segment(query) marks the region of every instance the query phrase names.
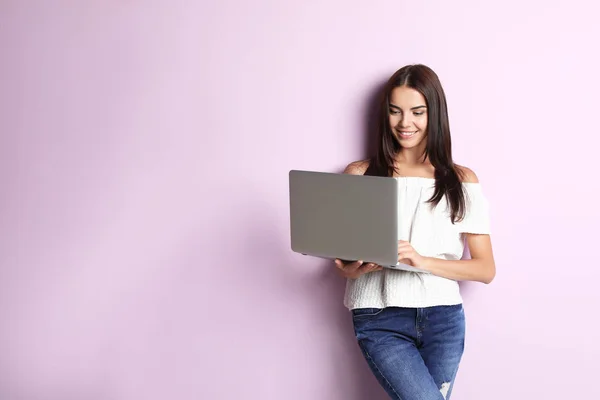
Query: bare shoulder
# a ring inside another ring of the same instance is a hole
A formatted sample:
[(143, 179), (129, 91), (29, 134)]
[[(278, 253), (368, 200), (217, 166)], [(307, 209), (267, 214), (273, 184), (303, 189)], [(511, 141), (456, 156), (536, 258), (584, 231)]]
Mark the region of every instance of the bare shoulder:
[(366, 159), (368, 160), (363, 160), (355, 161), (351, 163), (345, 168), (344, 172), (345, 174), (362, 175), (365, 173), (370, 163), (370, 160)]
[(456, 167), (459, 173), (460, 179), (461, 177), (462, 182), (467, 183), (478, 183), (479, 181), (477, 176), (473, 170), (464, 166), (456, 165)]

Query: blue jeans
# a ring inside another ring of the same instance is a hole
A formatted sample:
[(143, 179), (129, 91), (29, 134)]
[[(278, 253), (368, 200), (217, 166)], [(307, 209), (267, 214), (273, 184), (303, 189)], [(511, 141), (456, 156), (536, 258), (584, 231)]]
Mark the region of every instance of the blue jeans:
[(464, 308), (460, 305), (440, 306), (421, 308), (401, 308), (397, 307), (379, 308), (364, 308), (351, 310), (356, 337), (359, 345), (372, 371), (380, 383), (392, 399), (403, 400), (449, 400), (464, 348), (465, 326)]

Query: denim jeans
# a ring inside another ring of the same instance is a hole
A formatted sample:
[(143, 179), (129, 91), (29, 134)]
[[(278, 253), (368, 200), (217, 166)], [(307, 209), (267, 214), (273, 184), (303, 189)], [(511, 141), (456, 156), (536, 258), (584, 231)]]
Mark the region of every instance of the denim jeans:
[(438, 306), (423, 308), (401, 308), (397, 307), (379, 308), (364, 308), (351, 310), (356, 337), (364, 356), (376, 378), (392, 399), (401, 400), (449, 400), (464, 348), (465, 320), (462, 304), (447, 306)]

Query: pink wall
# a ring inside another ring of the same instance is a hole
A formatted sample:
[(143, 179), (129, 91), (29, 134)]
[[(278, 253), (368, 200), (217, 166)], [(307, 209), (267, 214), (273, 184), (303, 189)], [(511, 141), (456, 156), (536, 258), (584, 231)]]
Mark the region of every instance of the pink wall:
[(0, 218), (0, 397), (4, 400), (320, 399), (335, 400), (385, 399), (355, 346), (350, 319), (342, 305), (343, 283), (325, 262), (293, 254), (289, 249), (287, 173), (292, 168), (334, 171), (363, 156), (364, 130), (374, 89), (389, 75), (405, 63), (422, 62), (437, 70), (447, 90), (456, 161), (476, 170), (492, 203), (498, 275), (493, 285), (463, 284), (468, 317), (468, 344), (453, 397), (458, 400), (545, 399), (587, 398), (597, 392), (597, 360), (600, 356), (598, 229), (598, 175), (593, 173), (600, 141), (597, 126), (600, 63), (594, 42), (600, 35), (596, 17), (600, 10), (592, 1), (546, 2), (487, 2), (331, 1), (327, 2), (153, 1), (22, 2), (4, 0), (0, 5), (0, 133)]

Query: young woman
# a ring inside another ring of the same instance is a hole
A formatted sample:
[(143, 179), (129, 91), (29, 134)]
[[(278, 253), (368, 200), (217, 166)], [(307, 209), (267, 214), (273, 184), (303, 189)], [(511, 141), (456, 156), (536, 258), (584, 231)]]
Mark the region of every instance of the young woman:
[[(444, 91), (435, 72), (423, 65), (408, 65), (397, 71), (389, 80), (384, 89), (377, 140), (377, 151), (372, 159), (353, 162), (347, 166), (345, 173), (397, 177), (400, 185), (400, 240), (398, 244), (398, 260), (423, 270), (423, 272), (410, 272), (390, 269), (360, 261), (345, 263), (340, 260), (334, 261), (342, 277), (348, 278), (344, 303), (352, 312), (355, 333), (360, 347), (372, 371), (391, 398), (406, 400), (449, 400), (463, 351), (465, 334), (465, 319), (458, 281), (466, 280), (490, 283), (495, 275), (495, 264), (492, 250), (487, 200), (474, 172), (453, 162), (451, 151), (451, 139)], [(468, 260), (461, 260), (466, 242), (472, 257)]]

